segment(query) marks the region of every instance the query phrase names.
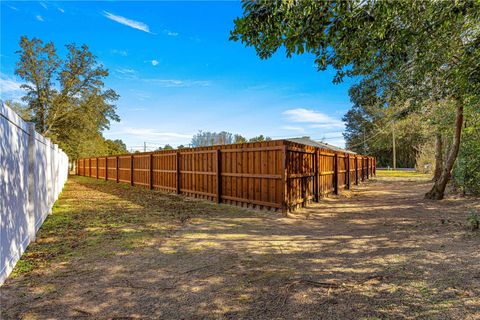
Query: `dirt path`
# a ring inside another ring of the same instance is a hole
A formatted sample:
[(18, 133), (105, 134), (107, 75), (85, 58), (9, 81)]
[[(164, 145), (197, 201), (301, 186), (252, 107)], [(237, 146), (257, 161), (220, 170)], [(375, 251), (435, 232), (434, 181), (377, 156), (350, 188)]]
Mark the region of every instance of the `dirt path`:
[(49, 219), (61, 219), (46, 224), (39, 235), (39, 242), (31, 247), (12, 278), (1, 288), (2, 319), (89, 318), (234, 319), (414, 319), (480, 319), (480, 233), (468, 231), (466, 217), (470, 208), (480, 209), (479, 199), (450, 198), (439, 202), (425, 201), (422, 196), (428, 186), (424, 179), (390, 178), (374, 179), (344, 197), (324, 200), (292, 217), (283, 217), (273, 213), (238, 209), (156, 192), (137, 190), (85, 178), (75, 178), (70, 181), (55, 212)]

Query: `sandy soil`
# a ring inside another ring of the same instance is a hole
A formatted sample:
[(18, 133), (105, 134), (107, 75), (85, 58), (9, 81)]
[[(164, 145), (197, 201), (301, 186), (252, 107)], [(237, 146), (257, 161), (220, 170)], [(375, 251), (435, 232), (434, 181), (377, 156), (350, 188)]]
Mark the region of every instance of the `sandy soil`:
[(480, 210), (479, 199), (452, 197), (437, 202), (424, 200), (423, 195), (430, 185), (425, 179), (385, 177), (375, 179), (338, 198), (329, 198), (286, 218), (275, 213), (247, 210), (143, 190), (139, 191), (86, 178), (71, 178), (51, 219), (58, 214), (64, 220), (71, 216), (66, 229), (64, 222), (46, 224), (40, 233), (38, 243), (31, 247), (13, 275), (0, 290), (2, 319), (56, 319), (79, 318), (122, 319), (142, 318), (157, 319), (480, 319), (480, 232), (469, 231), (467, 217), (471, 209)]

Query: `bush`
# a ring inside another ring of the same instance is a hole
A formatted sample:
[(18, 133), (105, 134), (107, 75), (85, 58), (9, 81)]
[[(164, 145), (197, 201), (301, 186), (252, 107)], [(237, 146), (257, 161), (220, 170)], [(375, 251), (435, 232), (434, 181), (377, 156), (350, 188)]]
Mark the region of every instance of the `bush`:
[(453, 183), (458, 187), (462, 188), (464, 193), (480, 195), (480, 139), (478, 139), (479, 129), (474, 127), (464, 129), (463, 138), (458, 158), (453, 171)]
[(467, 220), (469, 223), (473, 231), (474, 230), (478, 230), (480, 227), (480, 218), (476, 212), (474, 211), (476, 210), (471, 210), (467, 218)]

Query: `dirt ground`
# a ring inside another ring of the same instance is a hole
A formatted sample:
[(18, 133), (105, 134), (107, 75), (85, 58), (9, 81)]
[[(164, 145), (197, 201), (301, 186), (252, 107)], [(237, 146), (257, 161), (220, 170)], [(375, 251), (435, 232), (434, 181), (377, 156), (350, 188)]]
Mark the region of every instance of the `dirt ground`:
[(287, 218), (278, 213), (254, 211), (141, 189), (80, 177), (70, 178), (51, 216), (47, 219), (38, 235), (38, 241), (31, 245), (11, 276), (0, 289), (2, 319), (59, 319), (74, 318), (129, 319), (135, 318), (150, 319), (480, 319), (480, 232), (469, 230), (467, 219), (470, 210), (480, 210), (480, 199), (451, 196), (441, 201), (424, 201), (423, 195), (430, 185), (425, 177), (416, 175), (399, 177), (379, 176), (341, 197), (325, 199)]

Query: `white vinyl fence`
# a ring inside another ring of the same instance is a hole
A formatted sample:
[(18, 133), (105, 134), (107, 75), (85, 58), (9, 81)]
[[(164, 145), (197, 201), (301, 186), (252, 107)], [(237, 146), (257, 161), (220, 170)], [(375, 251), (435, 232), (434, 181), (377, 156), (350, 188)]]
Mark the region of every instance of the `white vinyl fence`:
[(68, 176), (68, 158), (66, 154), (48, 139), (35, 132), (33, 124), (23, 121), (16, 113), (0, 100), (0, 254), (0, 286), (12, 270), (30, 242), (35, 240), (35, 235), (51, 210)]

